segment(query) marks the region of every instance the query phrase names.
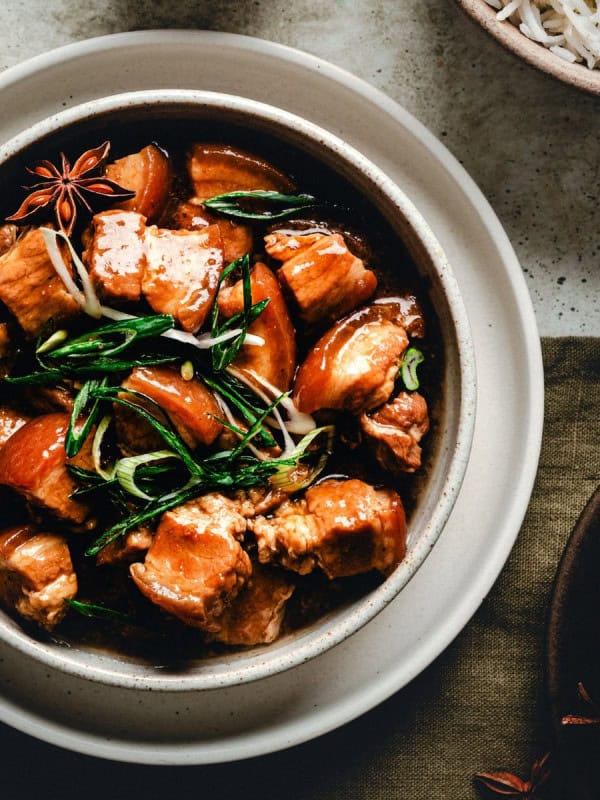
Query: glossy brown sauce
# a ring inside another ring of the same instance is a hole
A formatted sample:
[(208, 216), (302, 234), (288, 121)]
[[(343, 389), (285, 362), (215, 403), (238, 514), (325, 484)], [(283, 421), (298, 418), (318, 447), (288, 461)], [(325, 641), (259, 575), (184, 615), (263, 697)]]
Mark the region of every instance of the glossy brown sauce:
[[(424, 442), (424, 464), (419, 474), (390, 479), (363, 445), (357, 443), (355, 432), (356, 424), (349, 415), (335, 413), (339, 433), (337, 445), (320, 480), (335, 476), (359, 478), (375, 485), (393, 486), (402, 497), (408, 517), (424, 484), (437, 448), (437, 422), (441, 410), (444, 369), (437, 318), (428, 298), (428, 291), (402, 243), (373, 207), (349, 184), (305, 154), (270, 137), (232, 127), (226, 140), (262, 156), (292, 178), (300, 191), (310, 193), (333, 203), (330, 216), (292, 220), (254, 228), (255, 249), (266, 232), (342, 233), (351, 251), (376, 273), (379, 285), (372, 300), (395, 297), (409, 309), (416, 295), (423, 309), (427, 327), (426, 336), (417, 344), (426, 357), (419, 369), (421, 392), (428, 400), (432, 428)], [(141, 595), (127, 575), (127, 566), (100, 568), (82, 554), (90, 539), (85, 535), (69, 537), (80, 586), (78, 598), (122, 611), (134, 620), (133, 624), (84, 618), (72, 612), (50, 635), (23, 623), (37, 639), (46, 637), (73, 646), (86, 646), (179, 669), (193, 660), (232, 650), (224, 646), (207, 643), (200, 632), (166, 616)], [(120, 125), (113, 139), (111, 158), (118, 158), (154, 140), (173, 159), (175, 178), (169, 201), (159, 223), (164, 227), (175, 225), (177, 206), (190, 197), (190, 185), (184, 165), (186, 153), (193, 142), (223, 140), (223, 129), (209, 124), (158, 120), (153, 124), (132, 124), (123, 136)], [(330, 581), (318, 572), (302, 577), (289, 573), (297, 588), (287, 605), (284, 632), (309, 624), (325, 613), (364, 594), (382, 581), (382, 576), (371, 574)], [(14, 193), (8, 190), (24, 166), (42, 157), (51, 159), (62, 149), (71, 153), (99, 140), (94, 124), (86, 126), (75, 137), (69, 131), (26, 151), (3, 169), (0, 213), (3, 217), (12, 210)], [(24, 520), (25, 501), (0, 488), (0, 497), (5, 525)], [(37, 414), (25, 392), (0, 384), (0, 400)], [(323, 330), (323, 326), (316, 326), (297, 337), (299, 364)], [(315, 415), (320, 424), (328, 423), (332, 412), (322, 411)], [(249, 551), (254, 548), (249, 535)]]

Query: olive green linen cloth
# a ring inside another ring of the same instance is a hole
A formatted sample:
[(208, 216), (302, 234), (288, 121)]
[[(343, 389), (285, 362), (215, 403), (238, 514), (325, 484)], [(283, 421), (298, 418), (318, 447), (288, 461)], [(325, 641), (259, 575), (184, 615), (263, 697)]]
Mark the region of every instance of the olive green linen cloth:
[(66, 752), (0, 726), (0, 797), (4, 800), (38, 798), (130, 800), (133, 792), (147, 800), (166, 800), (256, 798), (265, 800), (472, 800), (480, 796), (471, 779), (476, 771), (504, 769), (526, 776), (531, 761), (551, 747), (544, 684), (544, 641), (547, 606), (557, 565), (570, 532), (589, 496), (600, 482), (600, 339), (543, 339), (546, 392), (545, 430), (539, 470), (531, 502), (518, 541), (497, 583), (472, 620), (446, 651), (408, 687), (363, 717), (320, 739), (284, 752), (236, 764), (186, 768), (137, 766), (107, 762)]

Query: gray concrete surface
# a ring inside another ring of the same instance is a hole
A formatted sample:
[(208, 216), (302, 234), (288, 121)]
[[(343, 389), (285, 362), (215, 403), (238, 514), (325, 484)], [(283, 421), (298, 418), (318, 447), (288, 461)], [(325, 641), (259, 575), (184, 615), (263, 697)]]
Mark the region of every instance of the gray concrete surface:
[(349, 70), (386, 92), (431, 129), (464, 165), (490, 201), (514, 245), (525, 273), (542, 335), (600, 335), (600, 234), (598, 227), (600, 140), (597, 133), (599, 100), (562, 85), (520, 63), (466, 19), (451, 0), (226, 0), (211, 3), (207, 0), (106, 0), (100, 3), (77, 0), (5, 0), (0, 6), (0, 68), (7, 68), (45, 50), (85, 38), (129, 30), (157, 28), (201, 28), (241, 33), (268, 39), (309, 51)]

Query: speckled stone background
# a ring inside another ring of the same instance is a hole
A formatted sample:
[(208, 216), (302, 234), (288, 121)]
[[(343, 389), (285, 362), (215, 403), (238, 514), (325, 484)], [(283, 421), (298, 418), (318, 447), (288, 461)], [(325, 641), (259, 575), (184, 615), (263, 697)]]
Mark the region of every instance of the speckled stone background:
[(598, 225), (600, 146), (598, 127), (600, 100), (575, 91), (520, 63), (463, 16), (451, 0), (222, 0), (213, 3), (206, 0), (95, 0), (4, 0), (0, 5), (0, 67), (10, 67), (35, 54), (76, 40), (122, 31), (155, 28), (203, 28), (257, 36), (309, 51), (357, 74), (394, 98), (432, 130), (464, 165), (491, 202), (514, 245), (526, 276), (542, 335), (600, 335), (600, 236)]

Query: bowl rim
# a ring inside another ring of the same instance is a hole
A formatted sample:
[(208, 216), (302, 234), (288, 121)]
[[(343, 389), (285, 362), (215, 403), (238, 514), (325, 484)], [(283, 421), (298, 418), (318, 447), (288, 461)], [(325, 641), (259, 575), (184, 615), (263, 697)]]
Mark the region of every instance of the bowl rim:
[(105, 657), (95, 651), (89, 653), (97, 663), (92, 667), (71, 656), (74, 651), (35, 640), (18, 627), (4, 625), (0, 617), (0, 640), (48, 667), (98, 683), (132, 689), (154, 691), (188, 691), (218, 689), (250, 682), (278, 674), (308, 661), (343, 641), (361, 628), (392, 601), (420, 567), (440, 535), (457, 499), (467, 466), (474, 432), (477, 389), (474, 348), (467, 313), (455, 278), (444, 252), (428, 224), (406, 194), (378, 167), (353, 147), (329, 131), (297, 115), (272, 105), (226, 93), (185, 89), (153, 89), (115, 94), (85, 102), (39, 121), (0, 146), (0, 168), (8, 159), (40, 139), (81, 121), (89, 121), (106, 114), (146, 107), (203, 107), (255, 118), (316, 144), (350, 165), (354, 172), (362, 175), (390, 201), (411, 229), (433, 265), (446, 299), (456, 341), (460, 378), (459, 410), (453, 451), (443, 483), (439, 490), (439, 502), (423, 529), (413, 550), (381, 585), (358, 601), (358, 607), (324, 631), (309, 631), (299, 636), (300, 644), (291, 644), (283, 654), (274, 652), (269, 656), (270, 645), (260, 649), (250, 664), (243, 663), (221, 672), (213, 673), (199, 671), (169, 674), (162, 668), (135, 664), (144, 675), (129, 675), (115, 670), (115, 661), (126, 662), (123, 657)]
[(600, 95), (600, 69), (591, 70), (584, 64), (580, 62), (571, 63), (553, 53), (541, 44), (528, 38), (509, 20), (497, 20), (497, 11), (484, 0), (455, 0), (458, 6), (488, 34), (514, 55), (537, 69), (566, 84), (591, 94)]

